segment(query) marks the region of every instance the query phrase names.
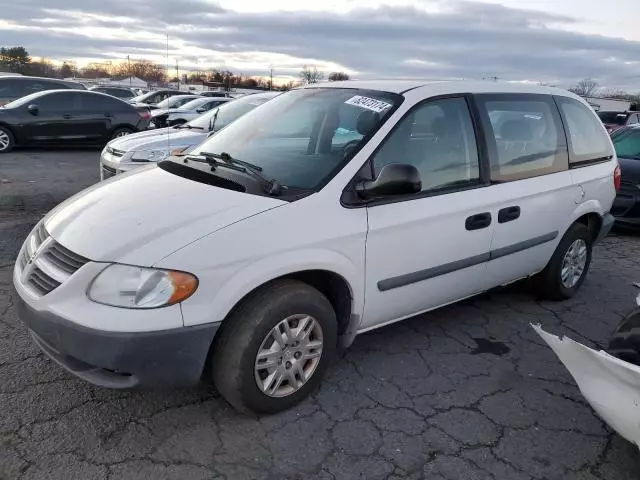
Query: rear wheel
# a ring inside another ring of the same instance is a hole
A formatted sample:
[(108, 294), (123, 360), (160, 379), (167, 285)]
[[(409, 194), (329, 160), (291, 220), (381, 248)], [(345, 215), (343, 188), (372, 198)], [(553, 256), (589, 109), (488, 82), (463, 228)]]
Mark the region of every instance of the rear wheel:
[(13, 149), (15, 142), (14, 136), (10, 130), (6, 127), (0, 125), (0, 153), (5, 153), (9, 152)]
[(558, 246), (546, 268), (538, 276), (537, 280), (540, 292), (544, 297), (554, 300), (561, 300), (571, 298), (578, 290), (584, 281), (590, 265), (592, 253), (592, 238), (587, 226), (576, 222), (567, 231)]
[(133, 129), (126, 127), (121, 127), (114, 130), (111, 137), (111, 140), (129, 135), (133, 133), (134, 133)]
[(636, 309), (633, 313), (626, 317), (617, 327), (610, 341), (607, 351), (612, 355), (625, 361), (632, 363), (636, 365), (640, 365), (640, 309)]
[(238, 410), (259, 413), (273, 413), (287, 409), (302, 401), (320, 382), (323, 374), (335, 354), (337, 338), (337, 323), (335, 313), (328, 299), (315, 289), (301, 282), (290, 280), (283, 280), (274, 282), (250, 295), (227, 321), (226, 325), (214, 345), (211, 361), (211, 369), (214, 383), (222, 396)]

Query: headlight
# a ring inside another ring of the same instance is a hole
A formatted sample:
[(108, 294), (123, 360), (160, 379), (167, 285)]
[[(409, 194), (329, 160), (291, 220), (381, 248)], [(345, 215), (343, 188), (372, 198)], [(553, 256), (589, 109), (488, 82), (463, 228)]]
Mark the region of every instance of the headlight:
[(167, 150), (145, 150), (141, 151), (137, 151), (132, 153), (131, 158), (132, 161), (137, 161), (158, 162), (167, 158), (171, 153)]
[(90, 299), (95, 302), (116, 307), (139, 309), (144, 309), (162, 307), (178, 303), (186, 299), (194, 293), (198, 285), (198, 279), (193, 275), (185, 272), (112, 264), (105, 269), (94, 279), (89, 288), (87, 294)]

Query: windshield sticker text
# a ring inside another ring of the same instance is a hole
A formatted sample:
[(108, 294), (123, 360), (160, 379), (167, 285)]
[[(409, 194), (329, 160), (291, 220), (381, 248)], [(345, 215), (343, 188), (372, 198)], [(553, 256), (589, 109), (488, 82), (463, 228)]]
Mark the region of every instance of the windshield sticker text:
[(356, 95), (344, 102), (346, 104), (355, 106), (367, 109), (375, 112), (380, 113), (392, 106), (391, 104), (375, 99), (363, 96)]

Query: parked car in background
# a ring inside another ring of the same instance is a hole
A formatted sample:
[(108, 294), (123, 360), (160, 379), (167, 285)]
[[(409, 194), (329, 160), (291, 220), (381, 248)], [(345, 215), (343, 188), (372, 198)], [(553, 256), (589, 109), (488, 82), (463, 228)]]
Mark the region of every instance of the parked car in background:
[[(166, 109), (158, 109), (153, 111), (150, 128), (161, 128), (183, 124), (222, 104), (227, 103), (234, 99), (228, 98), (209, 98), (205, 97), (193, 99), (179, 107)], [(175, 99), (180, 97), (171, 97)]]
[(134, 106), (121, 100), (108, 95), (96, 92), (76, 90), (52, 90), (27, 95), (0, 107), (0, 153), (8, 152), (15, 146), (32, 146), (50, 144), (60, 144), (103, 145), (112, 139), (124, 136), (147, 128), (150, 116), (147, 108)]
[(626, 112), (604, 111), (598, 111), (597, 113), (609, 133), (612, 133), (619, 128), (628, 125), (640, 124), (640, 112)]
[(0, 106), (24, 96), (47, 90), (62, 89), (68, 89), (87, 90), (84, 86), (78, 82), (68, 81), (57, 79), (23, 76), (18, 76), (13, 75), (0, 77)]
[(616, 226), (640, 230), (640, 125), (622, 127), (615, 131), (611, 136), (621, 170), (621, 178), (620, 187), (613, 205), (611, 212), (616, 219)]
[(267, 92), (251, 95), (226, 103), (207, 112), (186, 124), (168, 128), (151, 130), (134, 134), (127, 137), (113, 140), (104, 149), (101, 154), (100, 171), (101, 179), (105, 179), (132, 169), (165, 159), (174, 151), (186, 151), (204, 141), (211, 133), (216, 132), (257, 107), (279, 95), (281, 92)]
[(166, 99), (176, 95), (181, 95), (184, 93), (177, 90), (165, 89), (160, 90), (150, 91), (141, 95), (132, 98), (128, 101), (134, 104), (138, 104), (142, 103), (153, 107), (157, 104), (161, 102)]
[(118, 98), (128, 100), (133, 98), (137, 96), (137, 93), (132, 90), (132, 89), (124, 87), (100, 86), (96, 86), (89, 88), (89, 90), (110, 95)]
[(230, 97), (230, 96), (227, 92), (209, 91), (203, 91), (198, 93), (201, 96), (209, 97), (226, 98)]

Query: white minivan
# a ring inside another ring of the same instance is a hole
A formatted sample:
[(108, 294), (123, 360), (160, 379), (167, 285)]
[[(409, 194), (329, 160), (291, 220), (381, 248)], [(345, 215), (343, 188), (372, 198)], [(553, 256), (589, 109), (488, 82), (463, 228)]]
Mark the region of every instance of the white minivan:
[(183, 155), (112, 178), (75, 195), (51, 211), (28, 236), (16, 262), (14, 276), (20, 314), (40, 348), (70, 372), (94, 384), (115, 388), (190, 385), (209, 375), (222, 395), (239, 410), (274, 413), (298, 403), (317, 385), (338, 348), (347, 346), (359, 334), (535, 274), (542, 293), (553, 299), (571, 298), (586, 278), (593, 244), (608, 233), (614, 219), (609, 213), (619, 181), (619, 169), (611, 141), (594, 111), (580, 97), (555, 88), (486, 82), (349, 81), (313, 85), (287, 92), (252, 111)]

